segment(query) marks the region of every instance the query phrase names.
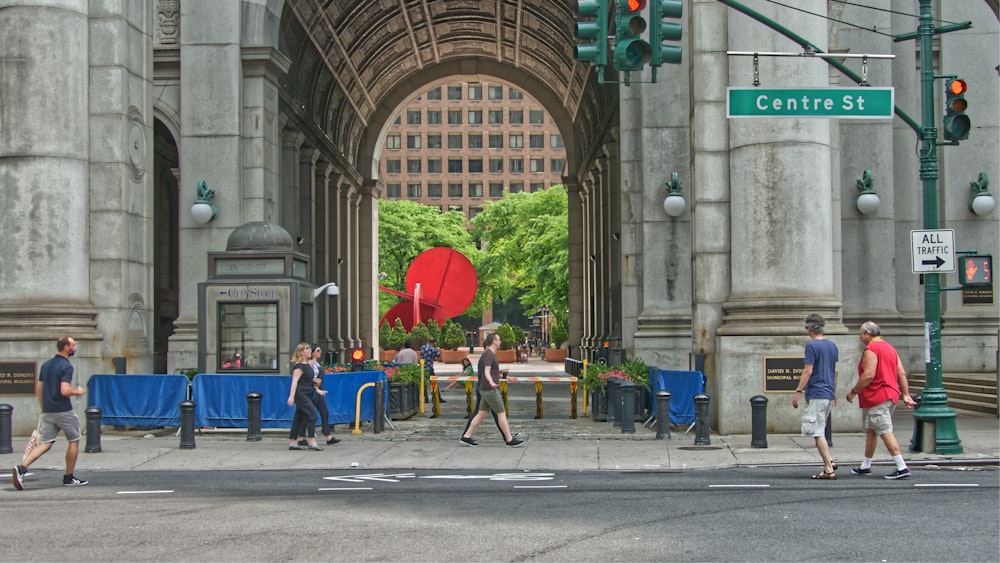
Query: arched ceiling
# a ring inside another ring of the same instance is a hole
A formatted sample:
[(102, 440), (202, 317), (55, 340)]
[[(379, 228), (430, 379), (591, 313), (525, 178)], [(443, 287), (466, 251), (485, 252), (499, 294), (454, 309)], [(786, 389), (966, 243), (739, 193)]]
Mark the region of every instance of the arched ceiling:
[(572, 60), (573, 0), (377, 0), (286, 0), (281, 18), (280, 49), (293, 60), (288, 79), (281, 85), (291, 107), (307, 116), (363, 174), (369, 173), (363, 160), (377, 154), (378, 138), (399, 104), (426, 84), (459, 74), (485, 74), (499, 77), (521, 87), (542, 103), (557, 122), (567, 142), (568, 167), (589, 152), (596, 128), (604, 127), (617, 102), (615, 88), (598, 85), (591, 65)]

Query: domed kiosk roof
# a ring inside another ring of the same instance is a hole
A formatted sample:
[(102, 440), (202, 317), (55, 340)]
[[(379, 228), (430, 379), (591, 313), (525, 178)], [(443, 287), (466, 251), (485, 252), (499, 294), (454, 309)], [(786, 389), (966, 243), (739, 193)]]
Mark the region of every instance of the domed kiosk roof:
[(279, 225), (265, 222), (256, 221), (246, 223), (235, 229), (228, 237), (226, 251), (289, 251), (293, 250), (293, 240), (290, 234)]

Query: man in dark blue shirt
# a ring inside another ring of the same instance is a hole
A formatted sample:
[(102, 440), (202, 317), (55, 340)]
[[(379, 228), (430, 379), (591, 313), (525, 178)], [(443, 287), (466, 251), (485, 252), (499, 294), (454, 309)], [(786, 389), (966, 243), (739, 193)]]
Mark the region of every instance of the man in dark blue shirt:
[[(430, 338), (430, 340), (421, 347), (420, 354), (425, 363), (425, 374), (431, 376), (435, 376), (434, 361), (440, 357), (440, 351), (436, 344), (436, 338)], [(429, 402), (429, 386), (424, 387), (425, 402)], [(442, 397), (439, 402), (443, 403), (447, 403)]]
[(13, 483), (18, 490), (23, 490), (23, 477), (28, 467), (51, 448), (60, 430), (63, 431), (69, 443), (66, 455), (66, 469), (63, 479), (64, 486), (75, 486), (86, 485), (87, 481), (76, 478), (74, 474), (75, 464), (77, 460), (81, 435), (79, 418), (74, 411), (70, 397), (85, 395), (85, 390), (81, 387), (72, 388), (72, 382), (74, 369), (69, 359), (78, 350), (74, 338), (63, 336), (57, 342), (57, 354), (42, 365), (35, 387), (35, 393), (42, 410), (40, 423), (42, 436), (39, 445), (32, 450), (22, 464), (14, 467), (12, 471)]
[(805, 349), (804, 368), (792, 399), (792, 408), (798, 408), (800, 394), (805, 393), (806, 405), (802, 420), (802, 435), (814, 437), (816, 446), (824, 465), (822, 472), (812, 476), (813, 479), (836, 480), (835, 468), (825, 437), (827, 419), (831, 412), (831, 408), (836, 405), (835, 392), (838, 370), (839, 353), (836, 344), (825, 338), (825, 319), (817, 314), (811, 314), (805, 318), (805, 329), (811, 338)]

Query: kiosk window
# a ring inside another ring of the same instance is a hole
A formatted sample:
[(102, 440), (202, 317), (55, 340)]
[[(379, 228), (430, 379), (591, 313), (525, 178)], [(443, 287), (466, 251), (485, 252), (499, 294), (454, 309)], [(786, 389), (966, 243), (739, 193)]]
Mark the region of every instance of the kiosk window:
[(219, 323), (218, 332), (219, 336), (218, 365), (219, 372), (277, 370), (279, 354), (277, 303), (219, 303)]

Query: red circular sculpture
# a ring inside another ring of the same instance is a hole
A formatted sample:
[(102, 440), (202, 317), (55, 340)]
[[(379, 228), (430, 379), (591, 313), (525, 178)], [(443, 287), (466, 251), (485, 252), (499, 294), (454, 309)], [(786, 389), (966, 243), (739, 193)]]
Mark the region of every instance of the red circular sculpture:
[(436, 247), (422, 253), (409, 265), (406, 276), (406, 293), (379, 286), (380, 290), (402, 297), (404, 301), (390, 308), (382, 317), (379, 324), (387, 322), (393, 323), (398, 318), (408, 332), (419, 322), (434, 320), (440, 325), (449, 318), (463, 313), (473, 301), (478, 287), (477, 275), (471, 262), (463, 255), (454, 249), (443, 247)]

